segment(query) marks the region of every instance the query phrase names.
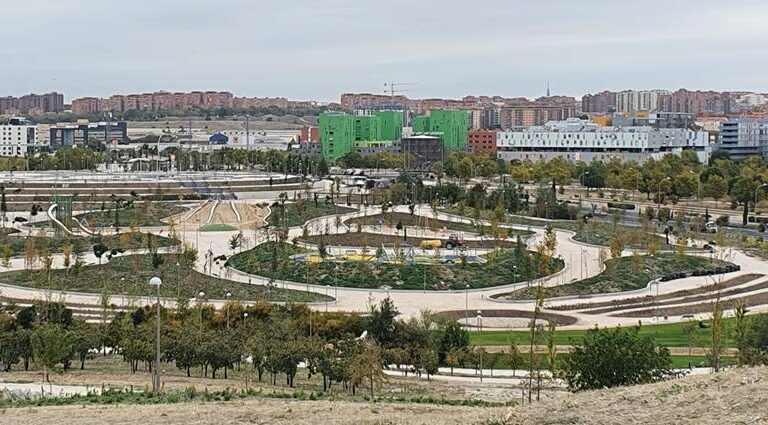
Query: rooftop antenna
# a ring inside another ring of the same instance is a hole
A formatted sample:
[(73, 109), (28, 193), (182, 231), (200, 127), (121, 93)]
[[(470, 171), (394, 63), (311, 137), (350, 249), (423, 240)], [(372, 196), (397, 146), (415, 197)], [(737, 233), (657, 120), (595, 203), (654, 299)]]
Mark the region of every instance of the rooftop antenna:
[(547, 81), (546, 96), (546, 97), (550, 97), (550, 85), (549, 81)]

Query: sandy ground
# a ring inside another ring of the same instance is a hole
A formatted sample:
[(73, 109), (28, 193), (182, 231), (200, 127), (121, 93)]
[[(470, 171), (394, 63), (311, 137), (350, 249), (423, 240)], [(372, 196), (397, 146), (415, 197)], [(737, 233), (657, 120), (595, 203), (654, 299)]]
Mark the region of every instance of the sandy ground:
[(331, 424), (469, 424), (481, 423), (504, 414), (501, 408), (448, 407), (428, 405), (400, 404), (380, 404), (325, 401), (261, 400), (249, 400), (220, 403), (194, 403), (171, 405), (133, 406), (79, 406), (7, 409), (0, 412), (0, 423), (26, 425), (50, 423), (65, 423), (69, 425), (92, 424), (139, 424), (143, 423), (162, 424)]
[(736, 369), (716, 375), (692, 376), (677, 380), (648, 385), (561, 395), (554, 399), (510, 409), (503, 423), (516, 424), (729, 424), (763, 424), (768, 422), (768, 367), (748, 369)]
[(437, 424), (704, 424), (760, 424), (768, 422), (768, 368), (735, 369), (715, 375), (699, 375), (655, 384), (579, 393), (549, 393), (541, 402), (509, 408), (450, 407), (444, 406), (389, 403), (380, 404), (331, 400), (305, 401), (267, 399), (211, 403), (200, 402), (172, 405), (134, 406), (81, 406), (5, 409), (0, 411), (0, 424), (68, 423), (73, 425), (98, 423), (121, 424), (155, 423), (160, 424)]

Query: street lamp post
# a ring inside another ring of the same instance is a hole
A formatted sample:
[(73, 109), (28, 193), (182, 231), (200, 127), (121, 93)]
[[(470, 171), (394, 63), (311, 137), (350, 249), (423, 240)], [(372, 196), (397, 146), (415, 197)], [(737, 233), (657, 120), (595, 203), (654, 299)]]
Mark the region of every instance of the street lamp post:
[(326, 297), (325, 304), (325, 311), (327, 314), (328, 310), (328, 295), (329, 285), (326, 284), (325, 287), (325, 293)]
[(755, 210), (757, 210), (758, 197), (758, 193), (761, 188), (768, 187), (768, 183), (764, 183), (762, 184), (757, 186), (755, 190), (754, 205)]
[(202, 291), (198, 293), (199, 311), (200, 326), (202, 330), (203, 318), (203, 302), (205, 295), (206, 294)]
[(233, 295), (229, 291), (225, 294), (226, 298), (226, 315), (227, 325), (227, 329), (229, 329), (230, 319), (230, 297)]
[(477, 310), (478, 337), (478, 344), (480, 348), (479, 354), (480, 372), (480, 382), (483, 383), (483, 349), (481, 341), (482, 333), (482, 319), (481, 310)]
[(162, 281), (159, 277), (155, 276), (150, 279), (149, 284), (156, 287), (157, 300), (156, 323), (156, 352), (155, 365), (152, 383), (153, 387), (153, 392), (160, 392), (160, 332), (161, 320), (160, 316), (161, 312), (160, 295), (160, 288)]
[(466, 284), (465, 289), (465, 327), (468, 327), (468, 294), (470, 286), (469, 284)]

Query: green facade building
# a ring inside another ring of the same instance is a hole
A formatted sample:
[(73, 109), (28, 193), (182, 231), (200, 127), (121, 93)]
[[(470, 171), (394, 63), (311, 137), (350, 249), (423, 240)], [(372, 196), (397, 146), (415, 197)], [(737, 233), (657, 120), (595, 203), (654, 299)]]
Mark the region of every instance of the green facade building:
[(402, 137), (402, 113), (395, 111), (382, 111), (372, 115), (357, 116), (335, 113), (329, 113), (321, 114), (318, 121), (319, 137), (323, 156), (329, 161), (333, 161), (347, 153), (354, 150), (358, 143), (364, 141), (397, 141)]
[(412, 118), (412, 128), (414, 134), (420, 134), (429, 133), (442, 135), (443, 143), (445, 148), (451, 150), (455, 149), (460, 150), (467, 149), (468, 145), (467, 135), (468, 129), (468, 116), (466, 111), (456, 110), (432, 110), (428, 116), (420, 116)]
[(379, 131), (378, 140), (394, 141), (402, 139), (403, 117), (403, 113), (399, 111), (381, 111), (374, 114), (379, 120)]
[(354, 149), (355, 141), (355, 123), (353, 117), (345, 114), (336, 114), (326, 113), (320, 115), (318, 121), (318, 130), (322, 153), (323, 157), (331, 161)]

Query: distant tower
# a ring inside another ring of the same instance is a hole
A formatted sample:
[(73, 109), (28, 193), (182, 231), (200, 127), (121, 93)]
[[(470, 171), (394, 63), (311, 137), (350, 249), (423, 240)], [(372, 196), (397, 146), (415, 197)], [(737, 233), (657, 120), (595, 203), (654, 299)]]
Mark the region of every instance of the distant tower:
[(546, 96), (546, 97), (550, 97), (550, 86), (549, 81), (547, 81)]

